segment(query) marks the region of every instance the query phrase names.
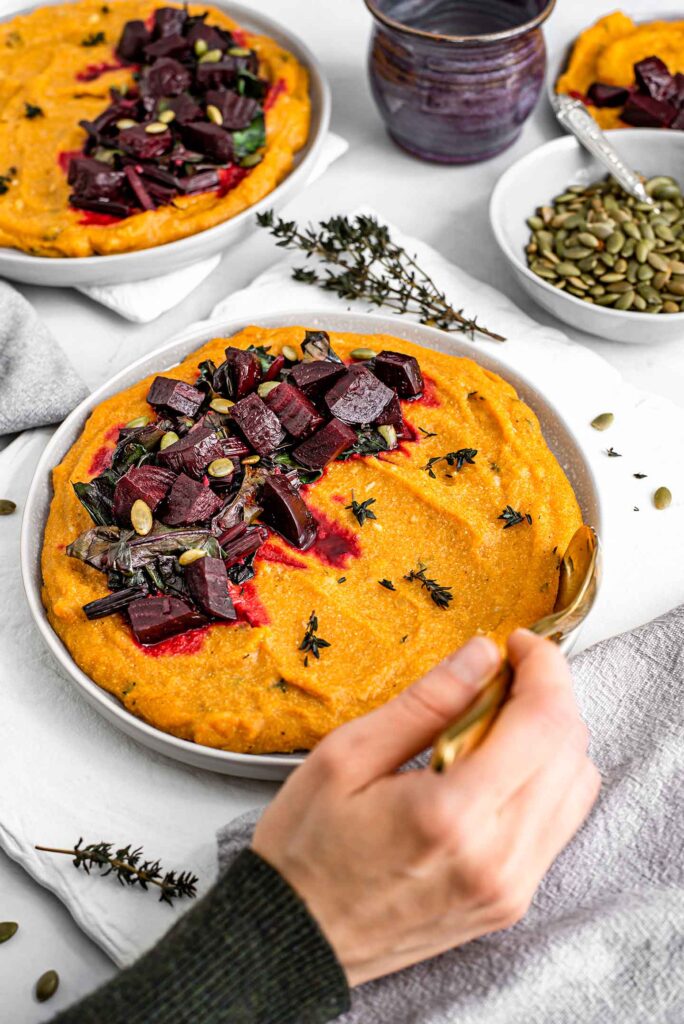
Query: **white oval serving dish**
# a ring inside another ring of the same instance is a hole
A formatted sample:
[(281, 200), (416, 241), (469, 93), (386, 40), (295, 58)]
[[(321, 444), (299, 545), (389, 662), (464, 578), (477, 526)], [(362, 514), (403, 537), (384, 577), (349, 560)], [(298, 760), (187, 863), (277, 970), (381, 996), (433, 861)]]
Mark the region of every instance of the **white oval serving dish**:
[[(303, 149), (295, 155), (293, 171), (260, 201), (223, 223), (185, 238), (150, 248), (128, 253), (77, 258), (33, 256), (15, 249), (0, 246), (0, 277), (33, 285), (68, 287), (127, 283), (163, 275), (197, 262), (238, 243), (255, 229), (256, 214), (270, 208), (279, 209), (305, 187), (313, 173), (329, 128), (331, 104), (330, 89), (317, 59), (308, 47), (279, 23), (250, 8), (222, 0), (212, 0), (213, 6), (222, 9), (248, 30), (271, 37), (295, 55), (308, 70), (310, 78), (311, 118), (309, 137)], [(2, 20), (30, 11), (33, 6), (12, 13)]]
[(538, 415), (547, 442), (563, 467), (575, 491), (586, 523), (601, 533), (601, 513), (595, 479), (577, 441), (553, 405), (527, 381), (502, 364), (484, 347), (475, 349), (470, 341), (396, 317), (349, 313), (304, 310), (216, 321), (186, 330), (174, 340), (132, 364), (95, 391), (70, 414), (49, 441), (37, 467), (26, 500), (21, 537), (21, 563), (24, 586), (32, 616), (49, 650), (89, 703), (112, 724), (145, 746), (188, 765), (233, 775), (264, 779), (281, 779), (304, 760), (305, 755), (287, 754), (251, 755), (205, 747), (160, 731), (130, 713), (117, 699), (98, 686), (78, 666), (49, 623), (42, 601), (40, 559), (44, 531), (52, 495), (51, 469), (61, 461), (81, 433), (88, 416), (99, 403), (150, 374), (166, 372), (206, 341), (217, 336), (229, 337), (251, 323), (266, 327), (305, 325), (310, 328), (371, 334), (390, 334), (449, 354), (471, 358), (507, 379)]

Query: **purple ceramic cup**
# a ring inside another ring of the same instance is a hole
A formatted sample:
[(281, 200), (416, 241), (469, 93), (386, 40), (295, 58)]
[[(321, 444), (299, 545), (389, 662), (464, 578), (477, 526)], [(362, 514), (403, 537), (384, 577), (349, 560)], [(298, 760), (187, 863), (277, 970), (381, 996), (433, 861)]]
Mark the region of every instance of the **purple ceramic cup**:
[(556, 0), (364, 0), (374, 18), (369, 57), (369, 73), (373, 95), (391, 137), (402, 147), (422, 159), (446, 163), (469, 163), (488, 159), (510, 146), (518, 136), (523, 124), (536, 105), (546, 74), (546, 49), (540, 26), (552, 11)]

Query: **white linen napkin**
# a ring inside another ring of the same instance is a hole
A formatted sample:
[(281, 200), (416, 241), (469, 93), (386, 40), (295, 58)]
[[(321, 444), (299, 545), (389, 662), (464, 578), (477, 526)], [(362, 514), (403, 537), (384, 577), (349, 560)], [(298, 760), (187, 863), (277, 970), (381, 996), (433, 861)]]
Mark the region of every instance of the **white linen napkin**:
[[(159, 277), (121, 284), (84, 286), (77, 289), (88, 297), (112, 310), (128, 320), (138, 323), (150, 322), (181, 302), (215, 270), (221, 259), (222, 253), (217, 253), (209, 258)], [(311, 183), (324, 174), (328, 167), (348, 150), (348, 141), (331, 131), (324, 141), (319, 158), (307, 182)]]
[[(0, 617), (3, 651), (0, 669), (0, 772), (5, 782), (0, 808), (0, 846), (63, 900), (84, 930), (120, 965), (128, 963), (157, 940), (183, 910), (182, 901), (174, 910), (156, 902), (153, 894), (121, 889), (113, 879), (89, 878), (74, 869), (68, 858), (36, 853), (34, 843), (66, 847), (79, 839), (141, 844), (170, 868), (190, 868), (200, 875), (203, 892), (216, 876), (216, 830), (248, 808), (261, 806), (274, 791), (273, 785), (223, 777), (179, 766), (138, 746), (105, 722), (86, 704), (43, 647), (23, 598), (18, 561), (19, 514), (0, 518)], [(424, 245), (404, 239), (450, 297), (510, 339), (504, 344), (473, 342), (474, 359), (484, 346), (547, 393), (579, 437), (595, 472), (605, 511), (605, 582), (599, 601), (582, 640), (586, 644), (633, 627), (680, 603), (684, 597), (684, 465), (684, 414), (674, 403), (630, 388), (608, 364), (558, 332), (537, 324), (489, 286), (475, 280)], [(290, 263), (284, 260), (220, 305), (221, 315), (253, 319), (268, 310), (345, 307), (335, 297), (290, 280)], [(0, 454), (0, 497), (13, 499), (21, 507), (33, 470), (50, 432), (44, 429), (24, 434)], [(657, 512), (648, 497), (659, 484), (669, 485), (675, 498), (670, 510)], [(596, 414), (613, 411), (616, 423), (608, 434), (598, 434), (587, 425)], [(623, 458), (608, 458), (603, 450), (612, 443)], [(635, 480), (635, 471), (649, 474), (646, 480)]]

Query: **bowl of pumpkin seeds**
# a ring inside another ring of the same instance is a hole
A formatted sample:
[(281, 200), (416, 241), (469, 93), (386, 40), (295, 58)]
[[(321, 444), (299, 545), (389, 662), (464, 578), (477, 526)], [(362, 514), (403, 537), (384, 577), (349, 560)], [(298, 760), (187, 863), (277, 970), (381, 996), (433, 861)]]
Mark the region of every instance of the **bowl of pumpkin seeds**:
[(490, 218), (495, 237), (522, 288), (550, 313), (576, 328), (615, 341), (645, 343), (684, 338), (684, 133), (647, 129), (622, 129), (607, 133), (626, 160), (642, 177), (655, 206), (635, 199), (626, 193), (572, 136), (564, 136), (537, 149), (509, 168), (498, 182), (491, 199)]

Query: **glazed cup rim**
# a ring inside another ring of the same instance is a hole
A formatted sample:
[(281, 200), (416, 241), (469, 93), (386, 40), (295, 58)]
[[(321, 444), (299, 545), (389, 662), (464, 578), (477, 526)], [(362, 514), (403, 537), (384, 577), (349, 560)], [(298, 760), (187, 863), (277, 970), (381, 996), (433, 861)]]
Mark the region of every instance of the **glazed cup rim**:
[(518, 37), (536, 29), (549, 17), (556, 5), (556, 0), (548, 0), (542, 10), (533, 18), (513, 28), (492, 33), (460, 36), (428, 32), (420, 29), (414, 28), (394, 19), (378, 9), (375, 0), (364, 0), (367, 7), (373, 17), (378, 21), (390, 28), (401, 33), (426, 40), (464, 44), (476, 44), (482, 42), (491, 42), (504, 41)]

